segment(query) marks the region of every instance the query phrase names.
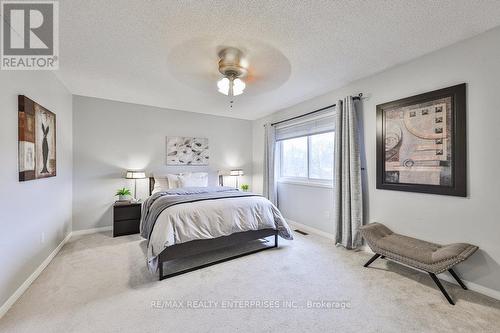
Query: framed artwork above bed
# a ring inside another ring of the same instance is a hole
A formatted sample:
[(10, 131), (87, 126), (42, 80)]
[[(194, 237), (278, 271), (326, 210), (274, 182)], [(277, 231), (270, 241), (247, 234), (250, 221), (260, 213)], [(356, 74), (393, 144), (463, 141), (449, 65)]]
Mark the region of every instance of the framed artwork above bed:
[(448, 195), (465, 197), (467, 195), (466, 186), (466, 83), (382, 104), (377, 106), (377, 189), (383, 189)]
[(188, 165), (199, 166), (207, 166), (209, 163), (209, 151), (208, 138), (184, 137), (167, 137), (167, 165), (172, 166), (184, 166)]

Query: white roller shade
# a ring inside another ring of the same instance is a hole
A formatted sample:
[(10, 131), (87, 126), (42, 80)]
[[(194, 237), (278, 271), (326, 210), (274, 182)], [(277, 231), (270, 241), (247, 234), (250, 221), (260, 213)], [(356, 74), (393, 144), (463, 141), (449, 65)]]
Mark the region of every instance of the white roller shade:
[(276, 141), (317, 134), (334, 131), (335, 129), (335, 115), (332, 108), (321, 114), (316, 114), (304, 117), (299, 120), (296, 120), (276, 125)]

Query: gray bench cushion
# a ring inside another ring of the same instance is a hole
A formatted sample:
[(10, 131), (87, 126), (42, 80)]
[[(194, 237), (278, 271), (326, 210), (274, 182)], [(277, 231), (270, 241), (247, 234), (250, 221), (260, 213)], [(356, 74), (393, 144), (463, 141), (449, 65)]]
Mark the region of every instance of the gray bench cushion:
[(451, 268), (457, 264), (465, 260), (476, 251), (478, 247), (470, 244), (462, 243), (457, 243), (446, 245), (440, 245), (401, 235), (394, 233), (384, 225), (380, 223), (372, 223), (361, 227), (361, 231), (362, 235), (370, 247), (374, 252), (389, 258), (434, 274), (439, 274)]

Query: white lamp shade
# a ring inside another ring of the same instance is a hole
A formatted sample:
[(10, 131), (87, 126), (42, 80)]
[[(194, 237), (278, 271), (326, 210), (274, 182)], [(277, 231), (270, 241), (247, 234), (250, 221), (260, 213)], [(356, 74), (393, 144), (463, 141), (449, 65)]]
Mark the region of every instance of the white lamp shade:
[(141, 179), (146, 178), (145, 173), (144, 171), (132, 171), (128, 170), (126, 174), (126, 179)]
[(244, 174), (243, 170), (239, 169), (234, 169), (236, 170), (231, 170), (230, 172), (230, 176), (243, 176)]

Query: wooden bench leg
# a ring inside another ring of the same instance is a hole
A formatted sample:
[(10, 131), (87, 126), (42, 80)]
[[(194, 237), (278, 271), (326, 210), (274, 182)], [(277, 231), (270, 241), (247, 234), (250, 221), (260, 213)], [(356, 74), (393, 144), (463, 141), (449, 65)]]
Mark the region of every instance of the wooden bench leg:
[(448, 271), (464, 290), (468, 290), (468, 288), (466, 286), (461, 280), (458, 276), (453, 270), (454, 269), (449, 269)]
[(449, 295), (446, 290), (441, 283), (435, 274), (429, 272), (429, 274), (435, 283), (439, 288), (446, 298), (450, 304), (455, 305), (455, 304)]
[(367, 261), (364, 265), (364, 267), (367, 267), (372, 263), (379, 257), (380, 257), (380, 254), (375, 254), (374, 256)]

